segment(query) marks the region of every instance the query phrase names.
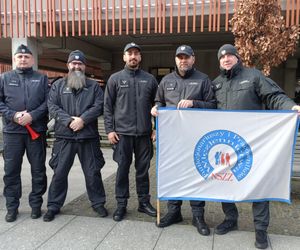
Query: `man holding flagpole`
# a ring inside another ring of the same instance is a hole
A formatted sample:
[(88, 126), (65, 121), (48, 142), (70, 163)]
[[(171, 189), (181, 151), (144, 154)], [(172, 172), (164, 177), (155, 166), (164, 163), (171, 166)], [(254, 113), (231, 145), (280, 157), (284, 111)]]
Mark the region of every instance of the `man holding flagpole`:
[[(157, 107), (163, 107), (192, 108), (197, 108), (214, 109), (216, 106), (214, 95), (211, 82), (207, 75), (195, 69), (194, 65), (195, 61), (195, 57), (193, 49), (189, 46), (185, 45), (181, 45), (176, 49), (175, 60), (176, 66), (175, 71), (165, 76), (162, 80), (159, 86), (155, 101), (156, 105), (152, 108), (151, 113), (154, 117), (158, 115)], [(197, 229), (200, 234), (205, 236), (210, 234), (210, 230), (204, 219), (204, 211), (205, 201), (190, 201), (193, 215), (193, 224)], [(168, 200), (168, 213), (161, 219), (159, 224), (156, 225), (159, 227), (166, 227), (178, 222), (182, 221), (181, 209), (182, 201), (180, 200)]]
[[(224, 44), (219, 50), (217, 55), (220, 65), (220, 75), (213, 81), (217, 102), (217, 108), (225, 110), (257, 110), (270, 109), (295, 110), (300, 111), (300, 106), (296, 105), (283, 91), (276, 83), (269, 78), (265, 77), (260, 71), (253, 68), (245, 68), (238, 53), (236, 48), (230, 44)], [(269, 223), (269, 201), (253, 202), (253, 213), (256, 239), (255, 246), (260, 249), (264, 249), (268, 247), (267, 230)], [(215, 232), (217, 234), (222, 235), (238, 228), (238, 211), (235, 203), (222, 203), (222, 208), (225, 215), (224, 221), (216, 227)]]

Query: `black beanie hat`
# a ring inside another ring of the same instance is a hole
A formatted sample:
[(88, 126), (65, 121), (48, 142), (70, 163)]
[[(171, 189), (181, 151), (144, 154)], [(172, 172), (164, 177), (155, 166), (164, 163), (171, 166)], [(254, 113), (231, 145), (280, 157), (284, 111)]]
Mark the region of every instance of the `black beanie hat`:
[(235, 55), (238, 59), (239, 57), (237, 50), (233, 45), (229, 44), (223, 44), (225, 45), (221, 46), (219, 50), (217, 56), (219, 61), (221, 57), (227, 54)]
[(26, 45), (22, 44), (20, 46), (19, 45), (17, 49), (14, 54), (15, 55), (20, 53), (23, 54), (31, 54), (32, 56), (32, 52), (31, 51)]
[(69, 63), (75, 60), (77, 61), (81, 61), (82, 63), (86, 64), (86, 58), (83, 52), (79, 50), (74, 50), (76, 51), (72, 51), (69, 55), (67, 63)]

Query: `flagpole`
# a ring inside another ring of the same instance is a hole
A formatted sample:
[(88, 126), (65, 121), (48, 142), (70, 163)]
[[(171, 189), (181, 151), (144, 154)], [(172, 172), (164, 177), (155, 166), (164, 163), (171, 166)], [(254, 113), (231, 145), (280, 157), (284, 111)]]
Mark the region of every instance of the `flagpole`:
[(157, 200), (157, 225), (161, 224), (160, 223), (160, 203), (158, 198)]

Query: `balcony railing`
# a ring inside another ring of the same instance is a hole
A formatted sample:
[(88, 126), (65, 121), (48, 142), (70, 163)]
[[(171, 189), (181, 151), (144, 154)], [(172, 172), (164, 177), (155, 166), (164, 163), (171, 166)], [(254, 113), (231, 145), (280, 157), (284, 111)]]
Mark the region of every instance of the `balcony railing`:
[[(0, 0), (0, 38), (15, 37), (45, 37), (68, 36), (109, 36), (129, 34), (177, 33), (229, 31), (229, 27), (228, 22), (230, 18), (237, 6), (239, 0), (128, 0), (17, 0)], [(300, 0), (278, 0), (285, 14), (287, 26), (299, 23)]]

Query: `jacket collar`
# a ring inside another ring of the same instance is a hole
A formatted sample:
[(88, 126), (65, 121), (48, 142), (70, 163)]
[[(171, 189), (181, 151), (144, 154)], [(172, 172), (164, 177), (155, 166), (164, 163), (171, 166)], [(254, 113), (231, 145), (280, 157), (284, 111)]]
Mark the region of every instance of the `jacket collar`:
[(229, 70), (227, 70), (221, 67), (220, 66), (220, 71), (222, 76), (225, 77), (229, 79), (231, 79), (236, 76), (240, 72), (243, 67), (241, 60), (240, 60)]
[(20, 69), (22, 68), (16, 68), (16, 72), (19, 74), (31, 74), (33, 72), (33, 68), (31, 67), (29, 68)]
[(125, 72), (127, 72), (129, 74), (134, 76), (135, 75), (139, 73), (141, 69), (140, 68), (140, 67), (136, 69), (134, 69), (128, 68), (125, 64), (124, 68)]
[(180, 75), (178, 69), (176, 65), (175, 70), (176, 74), (181, 78), (186, 79), (190, 77), (196, 70), (193, 66), (190, 70), (186, 71), (185, 75), (183, 76)]

